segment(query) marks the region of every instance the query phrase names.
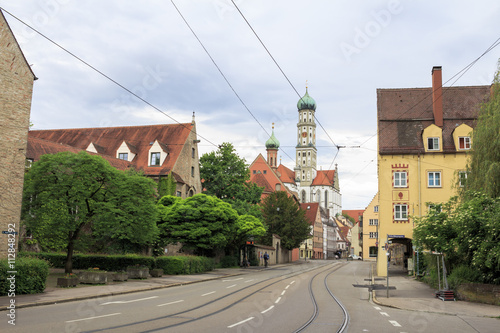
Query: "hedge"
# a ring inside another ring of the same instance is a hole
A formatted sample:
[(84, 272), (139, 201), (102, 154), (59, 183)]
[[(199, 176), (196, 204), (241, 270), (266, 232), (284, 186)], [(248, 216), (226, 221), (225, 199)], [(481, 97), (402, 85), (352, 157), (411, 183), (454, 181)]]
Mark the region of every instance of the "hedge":
[[(192, 256), (183, 256), (153, 257), (134, 255), (93, 255), (75, 254), (73, 257), (73, 269), (85, 269), (97, 267), (101, 270), (114, 271), (126, 270), (127, 266), (145, 266), (151, 269), (158, 268), (162, 268), (165, 275), (192, 274), (201, 273), (206, 271), (210, 271), (214, 269), (214, 261), (212, 258)], [(44, 253), (22, 252), (17, 256), (28, 257), (33, 257), (46, 260), (55, 268), (64, 268), (66, 258), (66, 254), (60, 253)]]
[[(14, 264), (14, 268), (9, 267), (9, 264), (7, 259), (0, 260), (0, 295), (2, 296), (18, 294), (32, 294), (44, 292), (45, 285), (49, 271), (49, 264), (44, 260), (33, 258), (27, 258), (17, 257)], [(14, 271), (17, 273), (7, 273), (10, 271)], [(14, 275), (14, 279), (10, 278)], [(10, 286), (15, 287), (15, 289)]]

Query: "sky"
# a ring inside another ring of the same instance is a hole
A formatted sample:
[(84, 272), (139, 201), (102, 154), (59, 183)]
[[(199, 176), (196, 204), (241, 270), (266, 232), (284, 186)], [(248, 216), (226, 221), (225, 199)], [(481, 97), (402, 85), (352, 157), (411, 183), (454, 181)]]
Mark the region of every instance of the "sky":
[[(491, 85), (500, 55), (500, 46), (482, 55), (500, 37), (500, 2), (496, 0), (463, 1), (397, 0), (346, 1), (330, 0), (198, 0), (149, 1), (0, 0), (4, 14), (38, 80), (34, 84), (31, 114), (32, 129), (47, 129), (189, 123), (195, 111), (200, 155), (215, 150), (222, 142), (232, 142), (239, 156), (250, 163), (260, 154), (266, 157), (265, 142), (270, 136), (273, 122), (275, 136), (281, 143), (279, 155), (283, 164), (292, 169), (295, 165), (296, 128), (298, 120), (297, 103), (307, 87), (310, 96), (316, 100), (318, 169), (338, 168), (343, 209), (365, 209), (377, 191), (377, 112), (376, 89), (430, 87), (432, 66), (443, 66), (443, 86)], [(482, 54), (480, 59), (465, 72), (461, 72)], [(13, 17), (9, 13), (38, 31), (34, 31)]]

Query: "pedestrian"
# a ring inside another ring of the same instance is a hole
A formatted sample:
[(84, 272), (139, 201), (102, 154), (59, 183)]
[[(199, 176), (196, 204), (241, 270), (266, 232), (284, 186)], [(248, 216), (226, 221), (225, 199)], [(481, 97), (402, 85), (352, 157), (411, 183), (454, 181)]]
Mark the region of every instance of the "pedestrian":
[(269, 255), (267, 253), (266, 251), (263, 257), (265, 262), (265, 267), (269, 266), (268, 265), (268, 263)]

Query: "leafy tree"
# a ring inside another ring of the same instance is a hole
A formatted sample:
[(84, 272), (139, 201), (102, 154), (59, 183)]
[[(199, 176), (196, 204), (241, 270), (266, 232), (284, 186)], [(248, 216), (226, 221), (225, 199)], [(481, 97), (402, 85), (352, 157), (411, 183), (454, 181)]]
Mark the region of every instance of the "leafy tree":
[(261, 220), (252, 215), (242, 215), (238, 217), (235, 226), (234, 231), (232, 234), (233, 238), (229, 244), (229, 252), (237, 250), (249, 240), (252, 239), (258, 239), (266, 235), (266, 230)]
[(168, 177), (160, 178), (158, 185), (158, 194), (159, 198), (161, 198), (165, 196), (174, 196), (176, 193), (176, 183), (172, 173), (171, 171), (167, 176)]
[(471, 156), (468, 167), (466, 190), (479, 191), (484, 192), (491, 197), (495, 198), (500, 196), (500, 61), (499, 63), (492, 89), (492, 94), (488, 102), (482, 105), (476, 126), (472, 135), (472, 144)]
[(23, 196), (23, 217), (27, 227), (43, 248), (55, 250), (67, 249), (67, 256), (65, 269), (66, 273), (72, 273), (72, 258), (74, 249), (82, 233), (92, 232), (98, 235), (125, 242), (137, 244), (149, 244), (157, 235), (156, 220), (156, 207), (154, 203), (154, 182), (136, 174), (127, 174), (114, 168), (102, 157), (84, 152), (77, 153), (63, 152), (53, 155), (43, 155), (39, 161), (34, 163), (26, 175)]
[(261, 205), (264, 221), (267, 227), (266, 243), (271, 245), (272, 235), (275, 234), (280, 235), (282, 247), (289, 250), (299, 247), (302, 242), (310, 236), (310, 226), (305, 217), (305, 212), (300, 207), (293, 197), (289, 197), (285, 191), (277, 191), (272, 193), (264, 199)]
[(248, 167), (244, 159), (239, 157), (235, 151), (232, 143), (224, 143), (219, 146), (218, 150), (202, 155), (200, 159), (200, 177), (204, 181), (203, 185), (206, 194), (211, 195), (231, 204), (233, 208), (237, 210), (240, 215), (249, 214), (259, 217), (259, 212), (255, 207), (260, 201), (263, 188), (259, 187), (254, 183), (249, 182), (250, 174)]
[(183, 244), (183, 248), (194, 250), (196, 253), (204, 255), (212, 255), (215, 251), (224, 249), (228, 244), (232, 237), (238, 217), (237, 212), (228, 204), (217, 198), (203, 194), (197, 194), (192, 197), (176, 201), (171, 205), (161, 209), (162, 213), (159, 224), (160, 236), (168, 243), (174, 243), (179, 242)]

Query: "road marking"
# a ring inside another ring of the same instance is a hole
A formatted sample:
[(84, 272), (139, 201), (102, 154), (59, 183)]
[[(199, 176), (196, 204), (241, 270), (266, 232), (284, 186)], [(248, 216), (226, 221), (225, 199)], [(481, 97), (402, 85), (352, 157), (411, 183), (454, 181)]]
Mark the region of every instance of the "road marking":
[(251, 320), (255, 318), (254, 317), (250, 317), (244, 320), (229, 326), (228, 327), (228, 328), (232, 328), (239, 325)]
[(397, 321), (389, 320), (389, 321), (393, 326), (398, 327), (402, 327)]
[(117, 304), (125, 304), (140, 301), (151, 299), (158, 298), (158, 296), (154, 296), (146, 298), (132, 300), (126, 301), (118, 301), (106, 302), (99, 305)]
[(201, 295), (202, 297), (205, 296), (215, 293), (217, 291), (214, 291)]
[(158, 305), (156, 306), (163, 306), (179, 303), (185, 301), (183, 300), (177, 300), (179, 301), (175, 301), (171, 302)]
[(222, 282), (226, 282), (235, 281), (243, 279), (243, 277), (239, 278), (233, 279), (223, 280), (222, 281)]
[(373, 308), (379, 311), (382, 309), (379, 307), (375, 307)]
[(289, 288), (290, 286), (290, 284), (286, 286), (285, 289), (285, 290)]
[(285, 293), (286, 291), (287, 290), (283, 290), (281, 294), (282, 297)]
[(290, 283), (290, 284), (294, 284), (295, 282), (295, 280)]
[(274, 308), (274, 306), (270, 306), (269, 308), (261, 312), (261, 314), (263, 314), (269, 311)]
[(91, 317), (79, 319), (67, 321), (65, 322), (68, 323), (80, 321), (96, 319), (106, 317), (122, 314), (120, 313), (115, 313), (111, 314), (105, 315)]
[(232, 288), (236, 286), (236, 284), (226, 287), (228, 290), (228, 288)]
[(281, 296), (280, 298), (279, 296), (275, 302), (276, 305), (281, 299)]
[(389, 313), (384, 312), (380, 312), (381, 315), (388, 317), (391, 317), (387, 314)]
[(250, 280), (243, 281), (246, 283), (253, 281), (254, 281), (254, 279), (250, 279)]

